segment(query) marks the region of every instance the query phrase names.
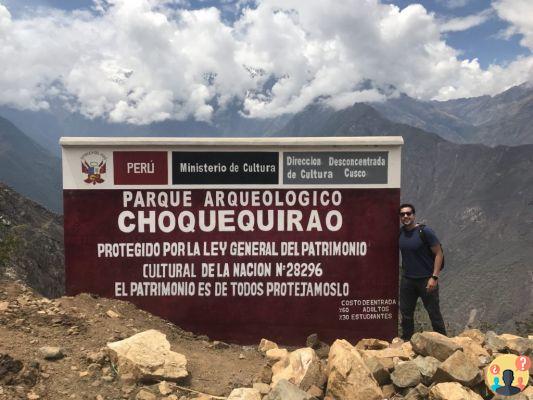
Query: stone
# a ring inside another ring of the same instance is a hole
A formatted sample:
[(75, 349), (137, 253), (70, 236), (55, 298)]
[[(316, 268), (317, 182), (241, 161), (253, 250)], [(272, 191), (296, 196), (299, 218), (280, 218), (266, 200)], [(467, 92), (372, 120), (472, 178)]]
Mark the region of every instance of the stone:
[(406, 342), (402, 344), (401, 347), (406, 355), (410, 358), (408, 359), (414, 359), (412, 358), (416, 357), (416, 353), (413, 350), (412, 346), (410, 342)]
[(320, 346), (320, 341), (317, 333), (312, 333), (314, 334), (309, 335), (306, 340), (306, 347), (314, 348)]
[(229, 344), (226, 343), (221, 341), (216, 341), (215, 339), (209, 346), (209, 348), (215, 349), (217, 350), (226, 349), (230, 347)]
[(533, 352), (533, 340), (524, 338), (519, 336), (508, 334), (499, 335), (499, 338), (505, 341), (507, 349), (512, 353), (516, 355), (531, 355)]
[(429, 393), (429, 400), (484, 400), (481, 396), (469, 389), (456, 382), (446, 382), (444, 383), (439, 383), (430, 388)]
[(366, 338), (359, 340), (359, 341), (355, 346), (356, 349), (361, 350), (380, 350), (385, 349), (389, 347), (389, 343), (385, 341), (377, 339), (367, 339)]
[(328, 359), (328, 368), (329, 374), (326, 395), (336, 400), (380, 400), (384, 397), (381, 389), (365, 364), (361, 356), (355, 347), (345, 340), (336, 340), (331, 347)]
[(309, 396), (316, 398), (322, 398), (324, 393), (323, 389), (315, 385), (313, 385), (306, 391)]
[(487, 350), (483, 348), (480, 344), (469, 337), (461, 337), (459, 336), (451, 339), (462, 348), (464, 353), (471, 363), (475, 364), (478, 368), (482, 368), (489, 363), (491, 359), (490, 355)]
[(173, 391), (168, 382), (164, 381), (161, 381), (158, 385), (159, 393), (165, 396), (171, 394), (172, 392)]
[(264, 354), (265, 353), (269, 350), (271, 349), (278, 348), (277, 344), (276, 343), (263, 338), (263, 340), (262, 338), (258, 347), (258, 351)]
[(426, 386), (422, 384), (418, 384), (416, 387), (409, 390), (405, 397), (405, 400), (426, 400), (429, 392), (429, 390)]
[(432, 379), (438, 367), (440, 366), (441, 362), (435, 358), (430, 356), (425, 357), (423, 356), (417, 356), (413, 361), (417, 366), (419, 370), (422, 377), (422, 383), (427, 386), (428, 386), (432, 383)]
[(261, 400), (261, 396), (259, 392), (255, 389), (251, 388), (237, 388), (232, 390), (232, 391), (227, 399), (228, 400)]
[(45, 360), (56, 360), (60, 359), (64, 357), (64, 353), (60, 347), (50, 346), (44, 346), (39, 349), (39, 351)]
[(272, 379), (272, 370), (269, 365), (264, 365), (260, 370), (258, 374), (254, 377), (254, 382), (259, 382), (263, 383), (270, 384)]
[(146, 389), (141, 389), (137, 394), (135, 398), (137, 400), (157, 400), (157, 396), (151, 392)]
[(385, 349), (379, 350), (360, 350), (361, 354), (365, 355), (369, 357), (376, 357), (380, 359), (387, 358), (394, 359), (392, 358), (397, 357), (403, 360), (410, 360), (410, 354), (406, 353), (405, 349), (400, 346), (398, 347), (390, 347)]
[(469, 329), (464, 331), (458, 336), (461, 337), (467, 337), (471, 339), (475, 342), (482, 346), (484, 344), (485, 340), (485, 334), (483, 333), (478, 329)]
[(316, 384), (320, 385), (321, 375), (322, 377), (320, 362), (313, 349), (309, 348), (301, 348), (290, 353), (288, 359), (284, 368), (274, 368), (273, 366), (272, 386), (276, 385), (280, 380), (284, 379), (305, 391), (312, 385)]
[(412, 337), (410, 341), (414, 352), (420, 355), (427, 356), (431, 356), (441, 361), (445, 360), (454, 353), (462, 348), (451, 339), (437, 332), (423, 332), (419, 333), (415, 333)]
[(312, 396), (311, 396), (286, 380), (282, 379), (274, 386), (268, 395), (263, 398), (263, 400), (312, 400)]
[(267, 351), (266, 351), (265, 355), (270, 365), (272, 365), (281, 360), (288, 358), (289, 354), (287, 350), (278, 348), (274, 348)]
[(252, 387), (255, 389), (261, 394), (264, 395), (269, 393), (270, 391), (270, 386), (267, 384), (261, 382), (257, 382), (252, 385)]
[(120, 314), (112, 310), (108, 310), (106, 313), (106, 315), (110, 318), (115, 319), (120, 318)]
[(393, 384), (386, 384), (388, 385), (384, 385), (381, 387), (384, 398), (390, 398), (395, 394), (395, 390), (396, 390)]
[(390, 383), (390, 374), (388, 370), (384, 365), (377, 357), (371, 357), (363, 360), (370, 371), (375, 380), (377, 381), (380, 386)]
[(28, 396), (26, 396), (28, 400), (36, 400), (40, 399), (40, 396), (39, 395), (32, 392), (31, 392), (26, 395)]
[(163, 333), (156, 330), (147, 330), (120, 341), (107, 344), (107, 349), (111, 360), (116, 367), (119, 375), (126, 374), (132, 374), (137, 381), (153, 381), (168, 380), (173, 381), (188, 377), (187, 365), (187, 361), (184, 355), (174, 352), (170, 350), (170, 344)]
[(507, 349), (506, 345), (506, 341), (500, 338), (496, 333), (492, 331), (488, 331), (485, 336), (485, 348), (488, 350), (492, 353), (504, 353)]
[(472, 364), (462, 351), (458, 350), (440, 365), (433, 377), (433, 381), (437, 383), (442, 382), (457, 382), (464, 386), (472, 387), (483, 380), (480, 371), (476, 365)]
[(422, 379), (421, 374), (417, 365), (414, 361), (407, 361), (405, 362), (399, 363), (391, 374), (391, 379), (394, 385), (401, 388), (414, 387), (420, 383)]
[(9, 302), (5, 301), (1, 301), (3, 302), (0, 302), (0, 312), (6, 311), (7, 310), (9, 306)]
[(314, 334), (309, 335), (306, 340), (306, 346), (311, 348), (316, 351), (315, 352), (319, 358), (326, 358), (328, 357), (330, 346), (325, 343), (319, 340), (318, 336), (315, 332)]

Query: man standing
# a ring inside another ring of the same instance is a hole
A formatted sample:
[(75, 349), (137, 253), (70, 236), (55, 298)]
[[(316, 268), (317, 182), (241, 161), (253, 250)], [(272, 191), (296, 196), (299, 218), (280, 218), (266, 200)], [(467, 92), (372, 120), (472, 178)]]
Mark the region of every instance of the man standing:
[(441, 245), (434, 232), (429, 228), (415, 223), (415, 207), (410, 204), (402, 204), (399, 209), (400, 221), (402, 225), (399, 238), (399, 246), (401, 251), (403, 272), (400, 287), (400, 305), (402, 333), (402, 340), (409, 340), (414, 332), (414, 313), (417, 301), (420, 296), (429, 316), (434, 331), (446, 335), (445, 325), (440, 311), (439, 298), (438, 278), (443, 264), (443, 254)]

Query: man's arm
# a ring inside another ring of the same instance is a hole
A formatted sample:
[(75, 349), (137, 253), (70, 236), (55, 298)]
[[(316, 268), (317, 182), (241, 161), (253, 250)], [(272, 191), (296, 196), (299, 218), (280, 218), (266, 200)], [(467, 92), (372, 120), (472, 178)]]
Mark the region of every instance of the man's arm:
[[(440, 273), (442, 267), (443, 257), (443, 252), (440, 243), (433, 246), (431, 246), (431, 250), (435, 256), (434, 263), (433, 275), (438, 277)], [(426, 289), (429, 291), (435, 290), (438, 283), (436, 279), (430, 278), (428, 281)]]

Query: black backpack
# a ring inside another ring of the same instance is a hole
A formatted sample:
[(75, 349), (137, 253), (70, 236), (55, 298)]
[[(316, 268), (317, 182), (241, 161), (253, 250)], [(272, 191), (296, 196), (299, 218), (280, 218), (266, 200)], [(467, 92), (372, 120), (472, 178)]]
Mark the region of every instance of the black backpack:
[[(422, 241), (425, 245), (429, 252), (429, 253), (434, 261), (435, 256), (428, 241), (426, 234), (424, 231), (424, 229), (426, 225), (422, 224), (418, 224), (416, 228), (418, 231), (419, 236)], [(441, 271), (444, 269), (445, 265), (444, 251), (442, 246), (443, 245), (439, 243), (440, 246), (443, 253), (443, 258), (441, 267)], [(403, 230), (403, 227), (400, 229)]]

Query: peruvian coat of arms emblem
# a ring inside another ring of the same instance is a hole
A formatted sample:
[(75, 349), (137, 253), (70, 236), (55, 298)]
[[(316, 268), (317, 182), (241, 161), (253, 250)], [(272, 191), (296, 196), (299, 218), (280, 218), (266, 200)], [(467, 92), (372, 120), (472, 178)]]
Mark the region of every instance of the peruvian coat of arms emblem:
[(95, 151), (84, 154), (81, 159), (82, 173), (87, 175), (87, 178), (83, 181), (93, 185), (100, 184), (104, 182), (103, 176), (106, 172), (106, 157), (102, 154), (98, 152)]

